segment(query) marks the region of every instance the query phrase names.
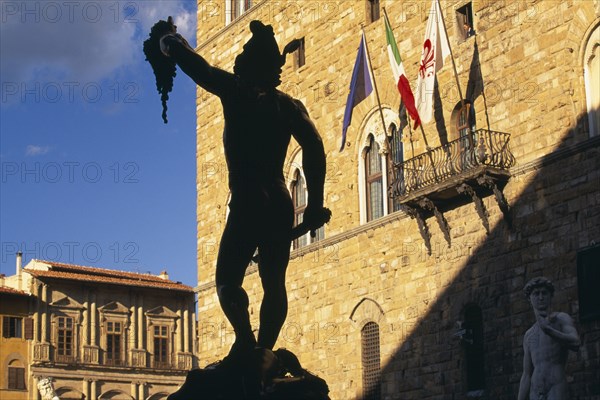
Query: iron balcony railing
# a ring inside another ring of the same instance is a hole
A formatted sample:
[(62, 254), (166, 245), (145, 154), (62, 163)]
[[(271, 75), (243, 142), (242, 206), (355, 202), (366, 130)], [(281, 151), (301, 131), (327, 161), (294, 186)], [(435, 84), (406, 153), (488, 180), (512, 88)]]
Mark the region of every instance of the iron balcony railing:
[(479, 129), (444, 145), (430, 150), (413, 158), (394, 165), (394, 180), (390, 188), (392, 197), (401, 198), (407, 196), (413, 192), (443, 183), (461, 175), (470, 175), (484, 168), (500, 170), (507, 170), (514, 165), (515, 159), (509, 148), (510, 134), (483, 129)]

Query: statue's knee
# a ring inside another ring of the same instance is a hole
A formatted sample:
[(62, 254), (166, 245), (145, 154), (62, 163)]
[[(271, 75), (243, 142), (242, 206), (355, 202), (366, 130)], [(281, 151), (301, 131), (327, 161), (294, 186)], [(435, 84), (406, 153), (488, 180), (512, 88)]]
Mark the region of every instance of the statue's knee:
[(243, 288), (239, 286), (229, 285), (223, 285), (218, 288), (218, 296), (222, 304), (225, 304), (245, 308), (249, 307), (249, 298), (246, 292)]

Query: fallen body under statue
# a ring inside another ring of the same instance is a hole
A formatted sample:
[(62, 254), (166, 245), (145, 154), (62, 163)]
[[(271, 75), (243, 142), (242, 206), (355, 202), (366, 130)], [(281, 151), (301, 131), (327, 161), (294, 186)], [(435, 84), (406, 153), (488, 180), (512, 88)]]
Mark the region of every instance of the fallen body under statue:
[(250, 356), (237, 362), (233, 362), (227, 359), (210, 365), (203, 369), (198, 369), (190, 371), (183, 386), (176, 392), (169, 396), (167, 400), (329, 400), (329, 390), (325, 381), (302, 368), (296, 356), (290, 351), (283, 349), (279, 349), (273, 352), (266, 349), (256, 348)]

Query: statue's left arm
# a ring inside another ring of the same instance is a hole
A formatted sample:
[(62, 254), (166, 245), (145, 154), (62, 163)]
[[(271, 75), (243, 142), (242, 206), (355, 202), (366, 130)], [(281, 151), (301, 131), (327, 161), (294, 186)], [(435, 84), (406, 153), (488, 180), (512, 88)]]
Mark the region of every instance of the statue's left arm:
[(304, 221), (310, 224), (312, 220), (318, 220), (323, 208), (324, 194), (324, 186), (326, 171), (326, 158), (322, 140), (315, 126), (311, 120), (305, 107), (299, 100), (293, 100), (296, 106), (292, 123), (293, 136), (302, 148), (302, 163), (307, 186), (308, 196), (307, 208), (304, 214)]
[(551, 321), (547, 318), (542, 318), (537, 322), (540, 324), (540, 328), (547, 334), (563, 344), (571, 350), (576, 351), (580, 345), (580, 339), (575, 327), (572, 319), (568, 314), (560, 312), (549, 318), (557, 321), (561, 329), (557, 329), (552, 326)]

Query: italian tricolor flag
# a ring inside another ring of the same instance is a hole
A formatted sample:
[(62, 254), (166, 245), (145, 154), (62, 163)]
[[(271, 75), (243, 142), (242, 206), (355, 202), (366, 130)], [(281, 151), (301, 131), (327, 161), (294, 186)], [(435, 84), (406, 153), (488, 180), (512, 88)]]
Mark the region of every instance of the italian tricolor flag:
[(410, 116), (415, 122), (414, 128), (416, 129), (421, 123), (418, 112), (415, 106), (415, 100), (408, 80), (406, 76), (400, 55), (387, 15), (385, 13), (385, 21), (387, 45), (387, 49), (392, 71), (394, 75), (394, 79), (396, 83), (402, 99)]

